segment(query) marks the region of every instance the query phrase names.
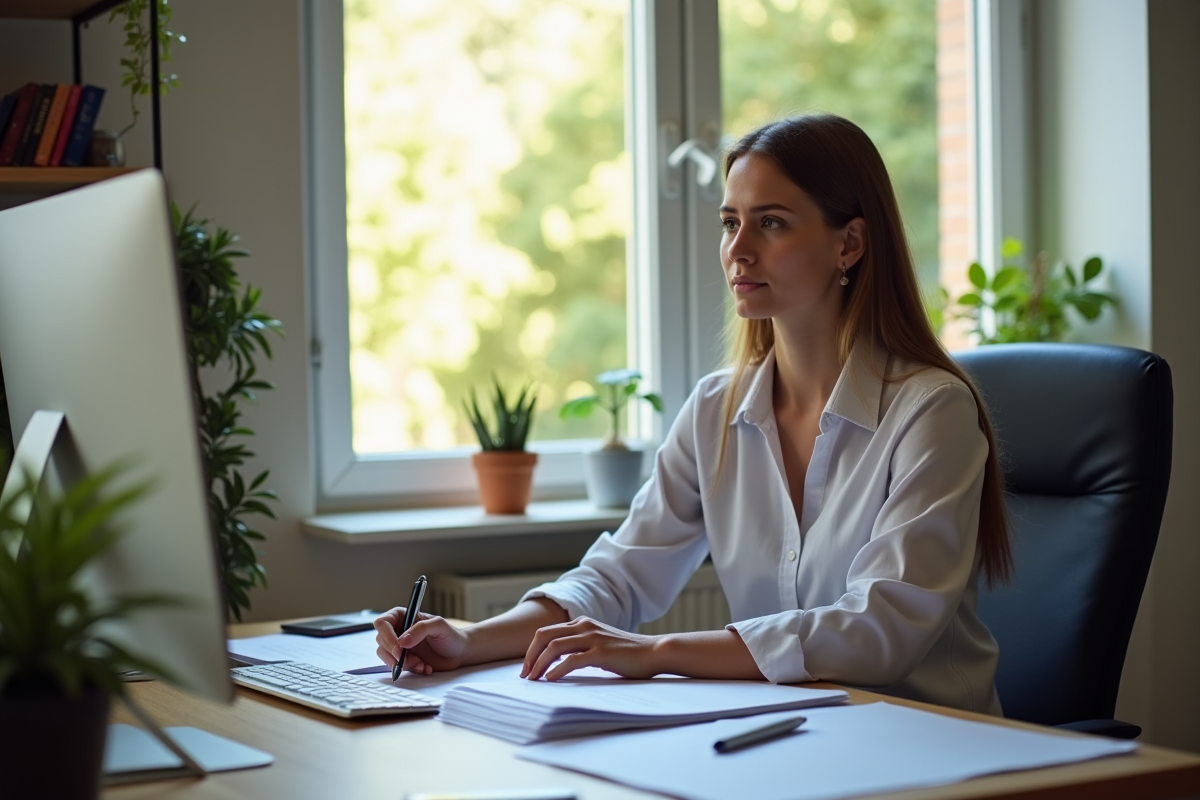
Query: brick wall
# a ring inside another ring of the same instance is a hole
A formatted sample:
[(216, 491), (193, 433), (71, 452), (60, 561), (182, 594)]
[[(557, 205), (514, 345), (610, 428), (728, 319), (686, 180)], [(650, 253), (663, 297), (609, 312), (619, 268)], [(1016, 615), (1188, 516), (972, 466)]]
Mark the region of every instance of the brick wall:
[[(968, 290), (967, 266), (976, 256), (975, 198), (973, 104), (970, 40), (969, 0), (937, 0), (938, 29), (937, 44), (939, 175), (939, 272), (941, 284), (954, 298)], [(965, 322), (950, 319), (949, 314), (941, 335), (950, 351), (969, 346)]]

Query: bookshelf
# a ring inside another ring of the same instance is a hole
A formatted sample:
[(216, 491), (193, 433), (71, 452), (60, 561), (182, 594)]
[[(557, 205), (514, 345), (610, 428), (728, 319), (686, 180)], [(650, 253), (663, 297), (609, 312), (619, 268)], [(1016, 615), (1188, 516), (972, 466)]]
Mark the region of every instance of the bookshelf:
[(134, 171), (134, 167), (0, 167), (0, 193), (6, 194), (37, 195), (50, 195)]
[[(71, 20), (98, 5), (112, 6), (120, 3), (103, 4), (92, 0), (0, 0), (0, 18), (21, 19), (50, 19)], [(95, 13), (102, 13), (106, 8)]]
[[(0, 167), (0, 195), (46, 196), (134, 171), (132, 167)], [(125, 0), (0, 0), (0, 19), (36, 19), (69, 21), (72, 25), (72, 39), (74, 82), (81, 83), (80, 28), (91, 20), (121, 4)], [(158, 92), (151, 92), (151, 103), (155, 166), (161, 169), (161, 129)], [(152, 85), (158, 85), (157, 15), (152, 4), (150, 14)]]

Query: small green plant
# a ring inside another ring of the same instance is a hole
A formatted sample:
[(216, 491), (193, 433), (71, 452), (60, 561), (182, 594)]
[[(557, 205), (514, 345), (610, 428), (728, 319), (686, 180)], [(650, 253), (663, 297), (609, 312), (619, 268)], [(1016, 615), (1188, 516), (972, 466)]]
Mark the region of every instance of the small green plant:
[(474, 390), (464, 402), (465, 411), (484, 451), (524, 451), (532, 420), (533, 411), (537, 398), (537, 392), (532, 390), (532, 384), (525, 386), (516, 397), (510, 406), (498, 379), (493, 377), (492, 405), (495, 422), (494, 429), (489, 426), (480, 410)]
[(604, 445), (605, 449), (627, 449), (620, 436), (620, 414), (629, 401), (635, 397), (645, 400), (657, 411), (661, 413), (663, 409), (662, 399), (656, 394), (650, 392), (638, 394), (637, 390), (638, 384), (642, 377), (641, 373), (632, 369), (605, 371), (596, 377), (597, 383), (605, 388), (599, 393), (579, 397), (566, 402), (560, 407), (559, 416), (563, 419), (575, 418), (580, 419), (589, 417), (597, 407), (609, 413), (611, 421), (610, 433)]
[[(1051, 265), (1045, 252), (1038, 253), (1028, 268), (1021, 260), (1023, 246), (1015, 239), (1005, 238), (1001, 253), (1003, 266), (989, 279), (980, 264), (972, 262), (967, 273), (973, 289), (954, 300), (960, 310), (954, 315), (971, 321), (981, 344), (1059, 341), (1072, 325), (1066, 309), (1073, 308), (1088, 322), (1096, 320), (1107, 306), (1114, 306), (1118, 302), (1112, 295), (1092, 289), (1090, 285), (1103, 271), (1103, 263), (1097, 255), (1086, 260), (1079, 275), (1068, 265), (1062, 262)], [(985, 326), (986, 310), (992, 313), (993, 330), (989, 332)]]
[[(79, 584), (79, 573), (124, 535), (114, 522), (119, 513), (147, 494), (148, 482), (114, 490), (112, 484), (125, 468), (118, 464), (85, 477), (60, 496), (37, 490), (35, 480), (27, 473), (20, 488), (0, 505), (0, 690), (11, 682), (54, 686), (73, 696), (89, 686), (115, 697), (125, 692), (120, 673), (134, 668), (161, 677), (171, 677), (156, 662), (131, 652), (106, 633), (107, 625), (148, 607), (180, 604), (181, 599), (161, 594), (126, 595), (98, 604)], [(17, 513), (31, 507), (31, 513)]]
[[(129, 87), (132, 121), (118, 133), (121, 137), (136, 125), (140, 112), (137, 103), (137, 97), (151, 95), (150, 81), (151, 35), (149, 23), (149, 9), (152, 1), (158, 16), (157, 33), (160, 64), (169, 61), (172, 41), (186, 42), (186, 36), (172, 32), (169, 27), (173, 11), (168, 0), (128, 0), (112, 9), (109, 16), (109, 24), (119, 18), (123, 19), (124, 45), (130, 57), (119, 60), (124, 70), (121, 85)], [(165, 95), (169, 89), (180, 86), (177, 74), (160, 72), (159, 95)]]
[(266, 586), (266, 571), (259, 562), (255, 544), (266, 537), (247, 523), (246, 518), (256, 514), (276, 518), (267, 502), (279, 500), (275, 492), (262, 488), (270, 473), (264, 470), (248, 482), (240, 472), (246, 461), (255, 454), (238, 439), (254, 435), (254, 431), (241, 424), (241, 402), (257, 402), (256, 392), (274, 388), (270, 382), (257, 377), (255, 357), (260, 349), (269, 360), (272, 355), (268, 334), (283, 335), (281, 322), (257, 310), (262, 292), (253, 286), (242, 288), (232, 260), (249, 255), (236, 247), (237, 237), (221, 227), (210, 233), (208, 220), (197, 220), (190, 209), (185, 215), (172, 203), (172, 216), (183, 290), (187, 306), (186, 333), (194, 386), (203, 387), (200, 370), (221, 367), (220, 376), (232, 375), (229, 385), (197, 397), (198, 421), (210, 511), (214, 527), (227, 615), (240, 621), (242, 610), (250, 608), (249, 591), (256, 586)]

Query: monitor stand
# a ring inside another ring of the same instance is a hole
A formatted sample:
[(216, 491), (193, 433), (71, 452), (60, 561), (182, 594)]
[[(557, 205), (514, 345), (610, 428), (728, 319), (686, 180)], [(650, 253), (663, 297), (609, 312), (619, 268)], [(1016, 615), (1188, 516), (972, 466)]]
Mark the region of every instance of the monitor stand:
[[(117, 785), (180, 777), (201, 777), (211, 772), (269, 765), (274, 760), (271, 755), (234, 741), (192, 728), (174, 728), (173, 733), (186, 740), (191, 752), (185, 749), (126, 693), (121, 699), (149, 735), (130, 734), (128, 725), (110, 724), (105, 756), (105, 785)], [(53, 456), (61, 482), (66, 487), (86, 473), (83, 464), (71, 438), (65, 415), (58, 411), (38, 410), (33, 415), (20, 438), (0, 495), (0, 505), (17, 493), (28, 475), (36, 487), (41, 487)], [(24, 525), (32, 511), (32, 502), (27, 499), (13, 507), (14, 518)], [(14, 555), (21, 544), (17, 538), (7, 543)], [(153, 739), (162, 744), (154, 747)]]

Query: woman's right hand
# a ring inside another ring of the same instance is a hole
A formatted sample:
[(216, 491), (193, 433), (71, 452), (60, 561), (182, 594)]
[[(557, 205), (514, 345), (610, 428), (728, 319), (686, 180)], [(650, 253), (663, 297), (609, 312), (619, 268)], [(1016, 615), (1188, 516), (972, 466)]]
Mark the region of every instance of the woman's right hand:
[(465, 633), (440, 617), (424, 613), (419, 613), (419, 620), (403, 635), (397, 636), (397, 630), (403, 626), (405, 608), (397, 607), (383, 614), (374, 621), (374, 626), (377, 631), (377, 654), (390, 667), (394, 667), (403, 649), (407, 649), (404, 667), (415, 674), (423, 675), (452, 670), (462, 666), (468, 641)]

